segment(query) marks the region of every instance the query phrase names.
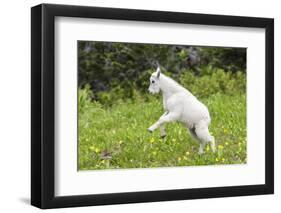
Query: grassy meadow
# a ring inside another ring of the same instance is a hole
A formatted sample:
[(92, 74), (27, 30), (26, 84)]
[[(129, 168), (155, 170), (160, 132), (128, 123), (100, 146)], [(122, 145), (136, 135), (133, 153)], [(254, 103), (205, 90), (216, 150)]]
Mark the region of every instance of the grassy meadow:
[(208, 144), (205, 149), (205, 154), (199, 156), (198, 151), (199, 145), (197, 141), (191, 137), (187, 129), (179, 123), (170, 123), (166, 124), (167, 137), (163, 139), (160, 138), (159, 129), (150, 134), (146, 129), (157, 120), (163, 112), (161, 97), (150, 97), (148, 101), (140, 98), (137, 100), (124, 102), (120, 101), (110, 107), (106, 107), (98, 102), (87, 100), (87, 91), (80, 90), (79, 127), (79, 170), (107, 169), (126, 168), (145, 168), (158, 167), (208, 165), (219, 164), (241, 164), (246, 163), (246, 96), (239, 94), (235, 95), (215, 94), (201, 100), (208, 106), (212, 118), (212, 122), (210, 128), (212, 135), (216, 138), (217, 152), (213, 154)]

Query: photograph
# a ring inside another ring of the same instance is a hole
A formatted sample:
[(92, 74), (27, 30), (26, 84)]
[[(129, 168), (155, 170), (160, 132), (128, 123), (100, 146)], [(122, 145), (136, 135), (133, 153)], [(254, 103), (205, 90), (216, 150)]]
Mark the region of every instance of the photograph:
[(212, 166), (240, 164), (247, 164), (247, 113), (246, 100), (247, 92), (246, 88), (247, 76), (247, 47), (224, 47), (192, 45), (170, 44), (130, 43), (102, 41), (90, 41), (78, 40), (77, 44), (78, 82), (77, 94), (78, 132), (78, 157), (77, 161), (78, 171), (114, 169), (147, 168), (153, 168), (187, 166)]
[[(130, 8), (119, 7), (48, 4), (44, 3), (31, 7), (31, 127), (30, 204), (42, 209), (186, 200), (274, 194), (274, 18), (266, 18), (259, 15), (227, 13), (205, 11), (199, 12), (171, 10)], [(258, 202), (252, 202), (249, 209)]]

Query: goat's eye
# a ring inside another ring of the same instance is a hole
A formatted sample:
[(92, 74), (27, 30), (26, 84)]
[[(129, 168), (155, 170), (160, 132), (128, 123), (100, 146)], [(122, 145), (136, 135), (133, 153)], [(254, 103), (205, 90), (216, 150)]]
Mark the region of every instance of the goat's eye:
[(152, 79), (152, 83), (155, 83), (154, 79), (153, 81)]

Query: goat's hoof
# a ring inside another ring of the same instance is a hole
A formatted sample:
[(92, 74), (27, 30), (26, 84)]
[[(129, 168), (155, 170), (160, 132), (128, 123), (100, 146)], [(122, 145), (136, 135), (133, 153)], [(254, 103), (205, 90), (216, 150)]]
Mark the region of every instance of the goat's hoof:
[(146, 130), (151, 133), (154, 132), (149, 128)]

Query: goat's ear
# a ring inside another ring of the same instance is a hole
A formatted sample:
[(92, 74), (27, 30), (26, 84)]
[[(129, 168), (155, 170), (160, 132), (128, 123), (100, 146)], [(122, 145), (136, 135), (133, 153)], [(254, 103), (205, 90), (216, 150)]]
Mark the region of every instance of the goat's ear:
[(158, 77), (159, 79), (161, 72), (160, 66), (158, 66), (156, 71), (157, 75), (157, 79)]

